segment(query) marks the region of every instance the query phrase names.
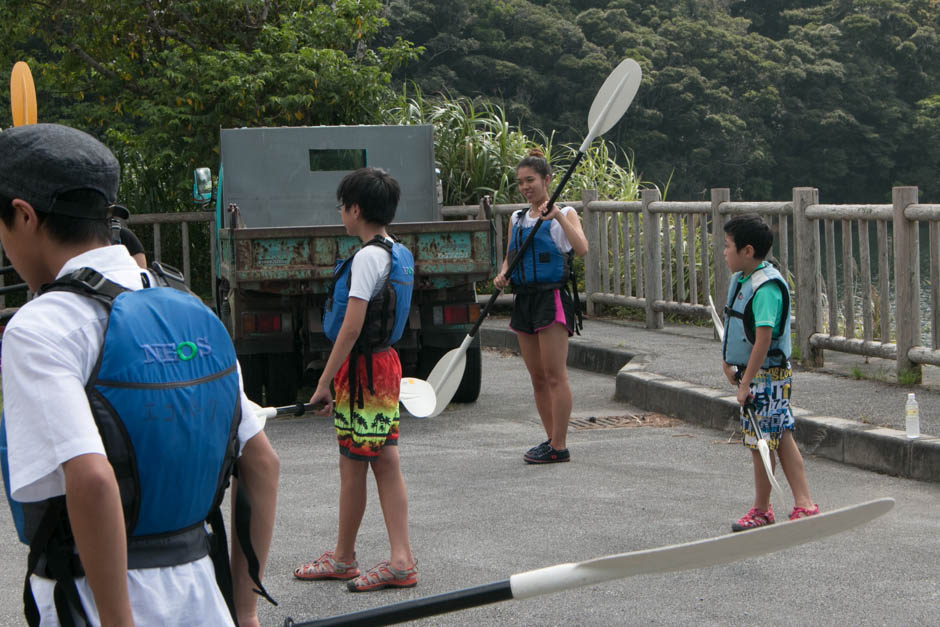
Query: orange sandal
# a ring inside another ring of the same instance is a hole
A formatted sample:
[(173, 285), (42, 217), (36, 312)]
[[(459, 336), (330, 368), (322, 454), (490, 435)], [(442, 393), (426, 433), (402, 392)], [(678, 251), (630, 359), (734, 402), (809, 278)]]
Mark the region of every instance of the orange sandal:
[(351, 579), (360, 575), (357, 561), (354, 559), (350, 562), (342, 562), (335, 560), (333, 551), (326, 551), (314, 561), (302, 565), (294, 570), (294, 576), (299, 579), (308, 581), (329, 579), (342, 580)]

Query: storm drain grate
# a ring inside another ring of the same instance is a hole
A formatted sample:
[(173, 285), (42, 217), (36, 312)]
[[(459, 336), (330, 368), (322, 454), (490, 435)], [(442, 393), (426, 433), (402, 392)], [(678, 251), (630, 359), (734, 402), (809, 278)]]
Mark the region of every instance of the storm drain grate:
[(657, 413), (647, 413), (643, 414), (629, 414), (610, 416), (592, 416), (585, 418), (571, 419), (570, 428), (577, 430), (604, 429), (616, 429), (636, 427), (672, 427), (679, 423), (679, 420)]

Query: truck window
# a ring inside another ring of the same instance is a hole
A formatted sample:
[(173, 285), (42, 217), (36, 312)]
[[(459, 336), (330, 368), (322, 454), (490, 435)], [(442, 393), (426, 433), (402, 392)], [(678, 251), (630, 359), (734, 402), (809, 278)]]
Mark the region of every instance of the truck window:
[(330, 171), (352, 171), (367, 166), (366, 149), (309, 149), (310, 170), (315, 172)]

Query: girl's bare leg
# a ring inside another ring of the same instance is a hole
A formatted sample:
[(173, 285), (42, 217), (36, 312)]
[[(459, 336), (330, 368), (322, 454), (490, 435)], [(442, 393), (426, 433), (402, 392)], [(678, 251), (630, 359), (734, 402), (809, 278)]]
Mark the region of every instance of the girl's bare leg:
[(553, 422), (553, 407), (549, 380), (543, 369), (540, 345), (540, 334), (532, 335), (516, 333), (523, 360), (529, 373), (532, 384), (535, 403), (547, 437), (552, 440)]
[(559, 324), (553, 324), (537, 334), (543, 379), (550, 403), (552, 420), (550, 435), (553, 449), (560, 450), (567, 448), (566, 438), (572, 410), (572, 395), (567, 373), (568, 337), (567, 329)]

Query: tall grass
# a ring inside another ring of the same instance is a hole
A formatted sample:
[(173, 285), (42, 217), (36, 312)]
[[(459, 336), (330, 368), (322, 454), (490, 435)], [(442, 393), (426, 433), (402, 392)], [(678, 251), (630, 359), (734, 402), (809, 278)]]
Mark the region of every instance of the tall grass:
[[(483, 195), (490, 194), (496, 204), (524, 201), (516, 188), (515, 167), (535, 147), (540, 148), (557, 174), (563, 172), (575, 157), (579, 146), (575, 144), (554, 144), (554, 134), (535, 129), (529, 137), (508, 120), (503, 109), (492, 102), (442, 94), (429, 97), (416, 89), (413, 95), (404, 90), (395, 104), (387, 109), (383, 118), (389, 124), (430, 124), (434, 125), (435, 155), (440, 168), (445, 205), (464, 205), (477, 203)], [(613, 200), (634, 200), (643, 186), (635, 172), (632, 156), (623, 151), (612, 153), (609, 144), (598, 138), (593, 143), (573, 174), (564, 195), (568, 198), (578, 198), (582, 189), (598, 189), (599, 198)]]

